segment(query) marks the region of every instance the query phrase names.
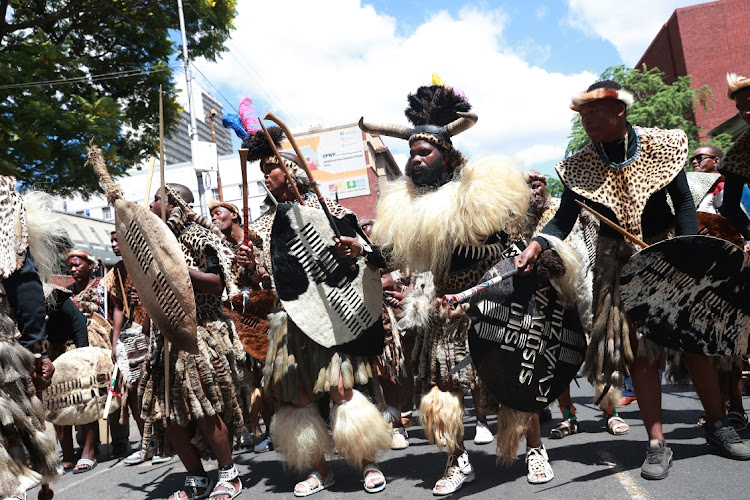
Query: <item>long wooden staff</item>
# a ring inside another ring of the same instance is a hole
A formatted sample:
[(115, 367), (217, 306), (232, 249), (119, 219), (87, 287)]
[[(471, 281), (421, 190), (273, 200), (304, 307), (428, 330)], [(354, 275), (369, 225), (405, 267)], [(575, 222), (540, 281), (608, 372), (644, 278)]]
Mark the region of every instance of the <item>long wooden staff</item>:
[(249, 200), (247, 174), (247, 160), (249, 149), (240, 149), (238, 150), (240, 162), (242, 182), (243, 204), (243, 220), (244, 244), (247, 245), (249, 241)]
[(258, 121), (264, 134), (269, 144), (272, 149), (277, 160), (287, 180), (291, 186), (296, 197), (300, 205), (305, 205), (302, 197), (297, 187), (296, 183), (289, 172), (273, 140), (261, 120)]
[(123, 298), (123, 311), (125, 316), (129, 318), (129, 306), (127, 300), (126, 292), (119, 268), (115, 268), (116, 276), (117, 276)]
[(300, 150), (292, 134), (284, 122), (273, 113), (269, 111), (265, 114), (264, 119), (268, 119), (276, 123), (282, 130), (291, 144), (300, 161), (300, 166), (303, 168), (309, 179), (321, 206), (328, 219), (337, 239), (340, 240), (341, 234), (329, 209), (320, 191), (317, 183), (310, 170), (305, 157)]
[(578, 205), (582, 208), (589, 211), (607, 225), (619, 233), (632, 241), (641, 247), (644, 248), (648, 247), (649, 245), (635, 236), (628, 232), (624, 229), (618, 225), (579, 200), (575, 200)]
[[(159, 121), (160, 143), (160, 178), (161, 182), (160, 189), (160, 195), (161, 215), (164, 222), (167, 222), (166, 209), (165, 175), (164, 140), (164, 123), (163, 102), (162, 87), (160, 84), (159, 93)], [(171, 346), (169, 341), (165, 337), (164, 342), (164, 366), (165, 388), (165, 408), (167, 420), (169, 419), (171, 407), (170, 402), (170, 362)]]
[(151, 192), (152, 180), (154, 169), (155, 161), (155, 157), (151, 156), (146, 182), (146, 186), (144, 203), (144, 207), (148, 208), (151, 197)]

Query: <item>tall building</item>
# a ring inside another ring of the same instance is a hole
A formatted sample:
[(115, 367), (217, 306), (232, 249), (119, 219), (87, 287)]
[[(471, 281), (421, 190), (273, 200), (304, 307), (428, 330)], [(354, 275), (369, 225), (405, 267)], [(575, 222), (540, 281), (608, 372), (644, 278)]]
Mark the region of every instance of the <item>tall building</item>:
[(734, 103), (726, 97), (726, 75), (729, 71), (750, 77), (750, 0), (720, 0), (677, 9), (660, 31), (635, 67), (641, 68), (644, 63), (648, 68), (657, 67), (664, 72), (666, 83), (671, 84), (680, 76), (691, 75), (691, 86), (696, 89), (706, 84), (713, 90), (713, 109), (705, 111), (699, 106), (695, 114), (695, 123), (702, 128), (700, 135), (701, 140), (708, 140), (708, 133), (737, 114)]
[[(222, 126), (221, 120), (223, 116), (223, 107), (218, 101), (208, 94), (201, 90), (193, 92), (196, 99), (195, 103), (198, 140), (212, 142), (211, 127), (211, 110), (216, 111), (213, 120), (214, 131), (216, 138), (217, 152), (219, 156), (229, 155), (233, 154), (232, 145), (231, 130)], [(165, 163), (169, 165), (180, 163), (190, 162), (192, 157), (189, 131), (190, 119), (188, 111), (183, 109), (173, 134), (165, 139)]]

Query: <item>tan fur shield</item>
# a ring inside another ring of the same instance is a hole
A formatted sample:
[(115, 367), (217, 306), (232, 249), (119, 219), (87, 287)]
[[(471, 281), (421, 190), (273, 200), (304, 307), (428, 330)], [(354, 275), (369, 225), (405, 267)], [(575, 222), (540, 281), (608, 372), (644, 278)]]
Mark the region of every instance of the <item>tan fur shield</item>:
[(194, 294), (185, 258), (177, 239), (161, 219), (144, 207), (118, 198), (115, 202), (116, 226), (121, 254), (129, 275), (140, 296), (142, 304), (161, 333), (177, 349), (194, 354), (198, 354), (196, 313)]
[[(59, 356), (54, 362), (55, 370), (50, 387), (44, 390), (42, 399), (46, 412), (46, 419), (56, 425), (83, 425), (101, 419), (106, 402), (113, 369), (111, 358), (111, 351), (95, 347), (84, 347), (69, 351)], [(110, 407), (111, 414), (120, 408), (120, 399), (113, 398)]]
[(110, 337), (111, 339), (111, 326), (109, 322), (97, 313), (93, 313), (90, 318), (87, 318), (87, 329), (89, 346), (94, 347), (111, 350), (112, 347)]

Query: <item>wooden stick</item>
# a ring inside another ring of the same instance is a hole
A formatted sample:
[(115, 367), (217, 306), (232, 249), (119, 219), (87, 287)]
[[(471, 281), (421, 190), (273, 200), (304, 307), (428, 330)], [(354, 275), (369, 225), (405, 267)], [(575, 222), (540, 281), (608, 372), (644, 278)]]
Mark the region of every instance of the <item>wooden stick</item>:
[(337, 239), (340, 240), (341, 234), (329, 209), (310, 170), (305, 158), (290, 131), (284, 122), (278, 118), (275, 114), (269, 111), (263, 118), (268, 119), (276, 123), (283, 131), (286, 135), (299, 159), (301, 168), (303, 168), (309, 179), (322, 208), (328, 219)]
[(296, 183), (289, 172), (273, 140), (261, 120), (258, 121), (264, 134), (275, 155), (278, 162), (287, 180), (291, 186), (296, 197), (300, 205), (305, 205), (301, 195), (296, 185)]
[[(167, 219), (166, 212), (165, 173), (164, 144), (164, 121), (163, 104), (162, 87), (160, 84), (159, 91), (159, 109), (160, 131), (160, 177), (161, 181), (160, 190), (161, 217), (166, 224)], [(164, 342), (164, 366), (165, 388), (165, 408), (167, 420), (169, 420), (171, 407), (170, 402), (170, 354), (171, 348), (170, 343), (165, 337)]]
[(146, 186), (144, 203), (144, 207), (148, 208), (151, 197), (151, 192), (152, 180), (156, 158), (152, 156), (150, 160), (146, 182)]
[(240, 161), (242, 183), (243, 205), (243, 220), (244, 244), (247, 245), (249, 240), (249, 200), (247, 174), (247, 160), (249, 149), (240, 149), (238, 150)]
[(644, 248), (650, 246), (635, 236), (631, 234), (621, 227), (579, 200), (575, 200), (578, 205), (582, 208), (589, 211), (607, 225), (616, 231), (641, 247)]
[(122, 294), (123, 298), (123, 310), (125, 317), (129, 317), (129, 306), (128, 306), (126, 293), (124, 285), (119, 268), (115, 268), (116, 273)]

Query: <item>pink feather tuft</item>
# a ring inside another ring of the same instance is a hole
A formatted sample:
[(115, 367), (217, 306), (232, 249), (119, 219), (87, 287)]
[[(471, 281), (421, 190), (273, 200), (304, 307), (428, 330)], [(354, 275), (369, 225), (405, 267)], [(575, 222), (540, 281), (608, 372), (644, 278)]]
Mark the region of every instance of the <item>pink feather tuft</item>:
[(258, 119), (255, 115), (255, 110), (252, 101), (249, 97), (244, 97), (241, 102), (238, 109), (243, 125), (246, 131), (251, 134), (259, 129)]

